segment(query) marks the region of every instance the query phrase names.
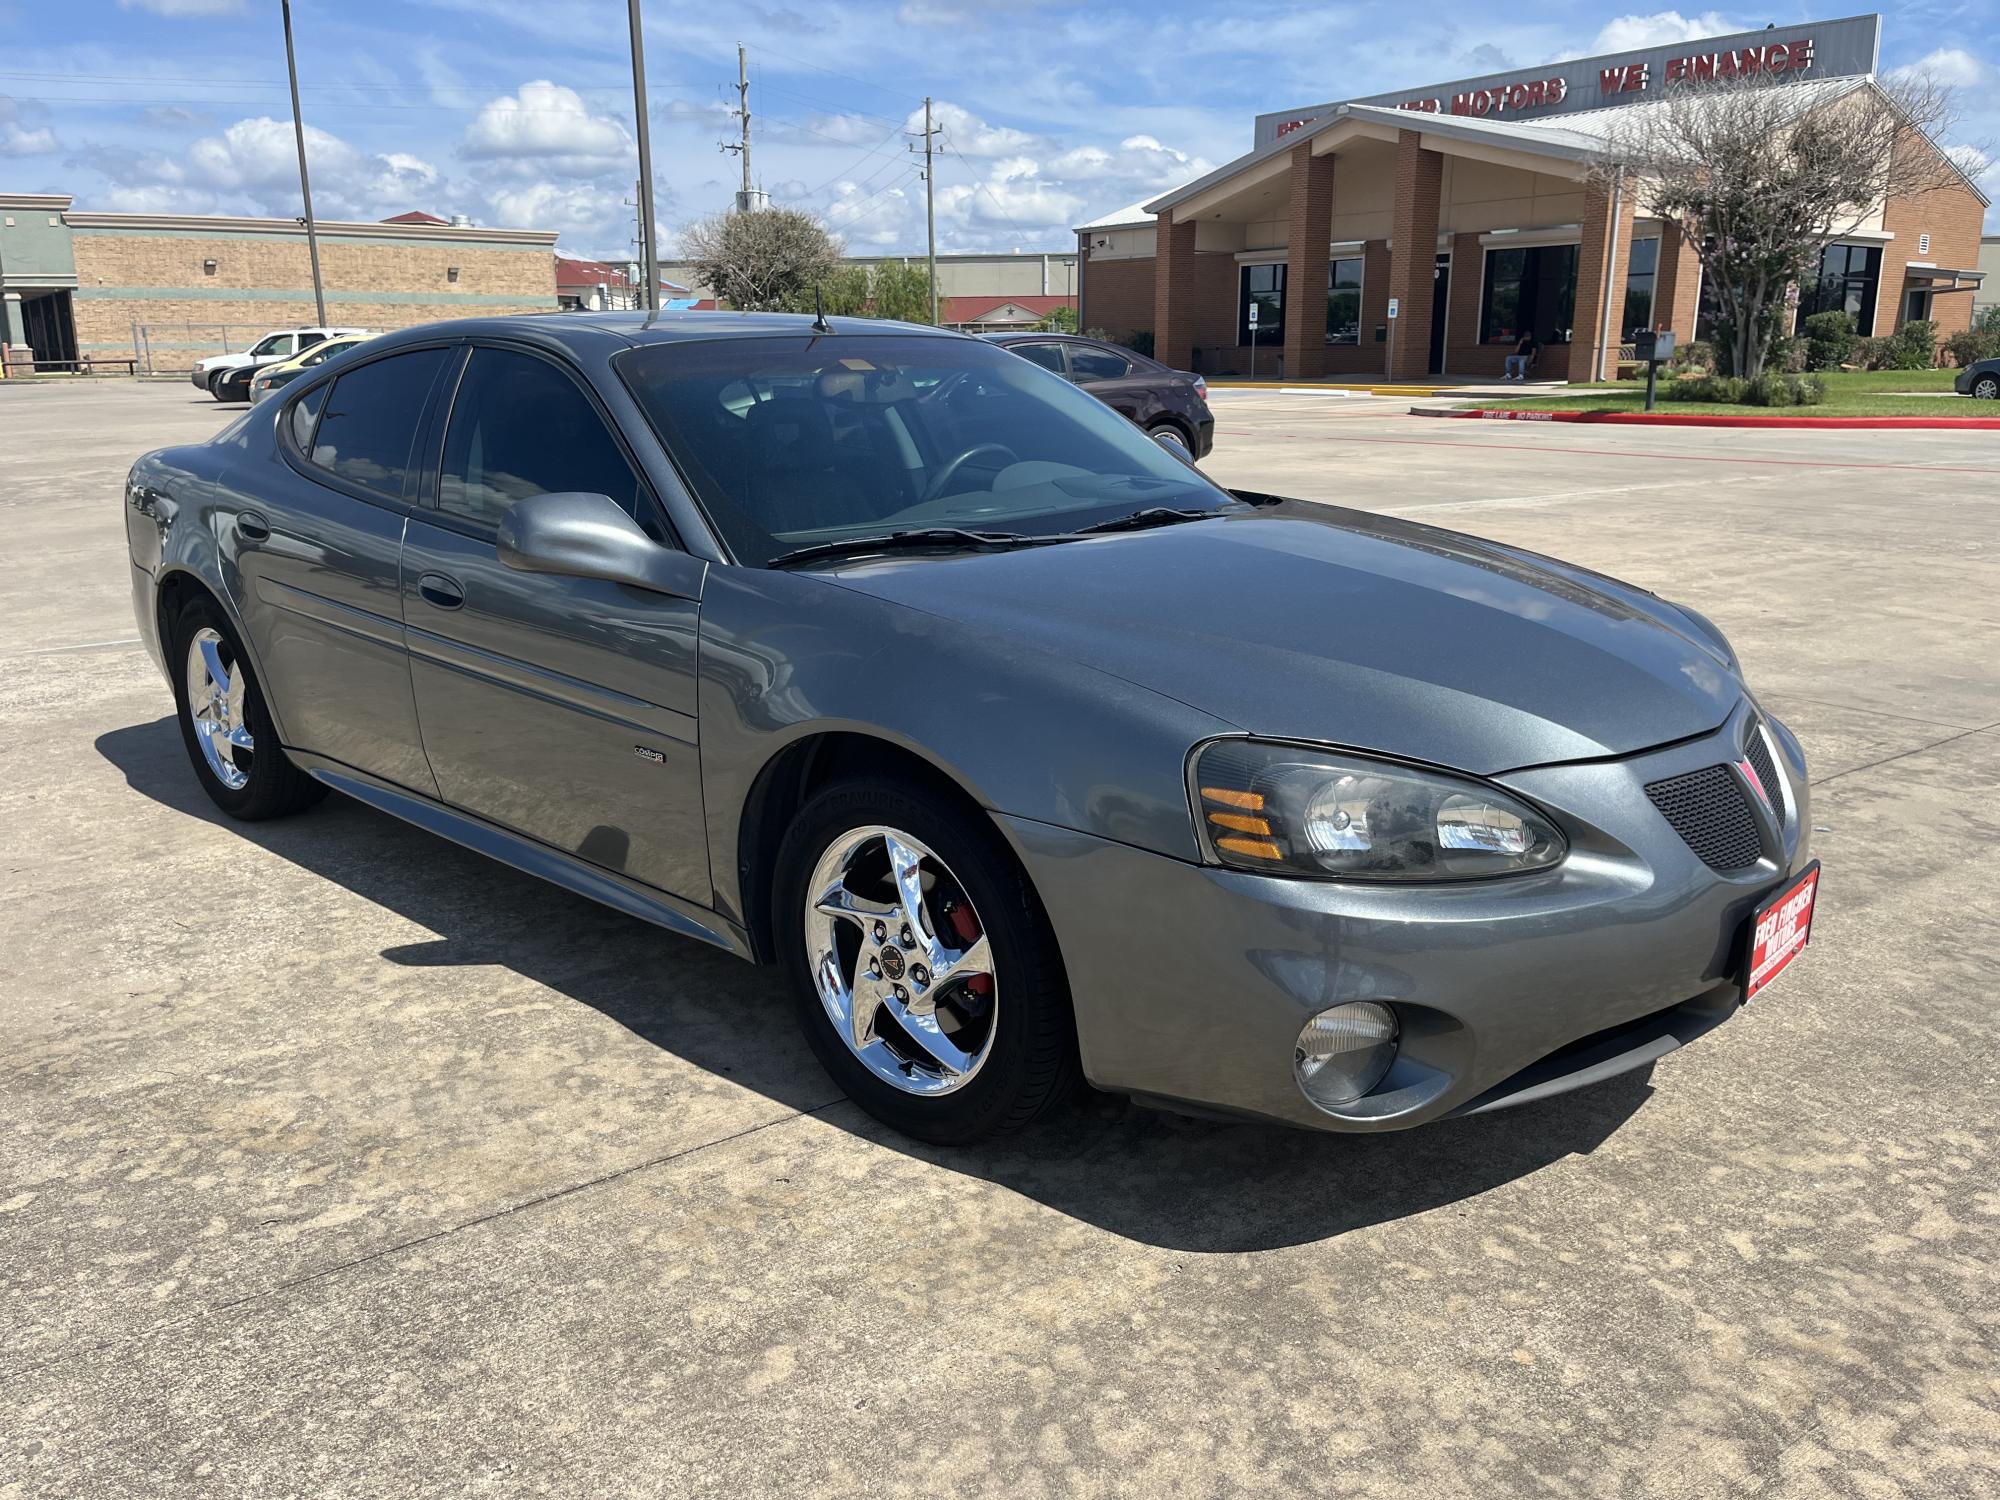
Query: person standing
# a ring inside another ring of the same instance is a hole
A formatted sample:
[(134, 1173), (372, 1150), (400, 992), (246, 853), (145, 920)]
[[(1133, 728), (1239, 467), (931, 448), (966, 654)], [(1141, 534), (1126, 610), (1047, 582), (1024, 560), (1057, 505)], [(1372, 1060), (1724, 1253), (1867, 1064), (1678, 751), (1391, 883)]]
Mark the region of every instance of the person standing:
[(1506, 358), (1506, 379), (1524, 383), (1540, 348), (1532, 330), (1525, 330), (1522, 335), (1513, 354)]

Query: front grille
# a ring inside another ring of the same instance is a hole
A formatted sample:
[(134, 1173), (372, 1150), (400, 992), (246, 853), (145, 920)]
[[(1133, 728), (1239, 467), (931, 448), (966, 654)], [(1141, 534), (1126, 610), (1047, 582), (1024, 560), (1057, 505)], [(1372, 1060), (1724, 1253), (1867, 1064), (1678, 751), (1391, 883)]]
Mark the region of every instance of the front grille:
[(1768, 796), (1774, 815), (1782, 824), (1785, 809), (1784, 794), (1776, 764), (1770, 750), (1765, 731), (1760, 726), (1753, 730), (1746, 752), (1746, 757)]
[(1645, 789), (1650, 800), (1698, 857), (1714, 869), (1728, 871), (1746, 868), (1756, 863), (1763, 852), (1749, 792), (1727, 766), (1719, 765), (1648, 784)]

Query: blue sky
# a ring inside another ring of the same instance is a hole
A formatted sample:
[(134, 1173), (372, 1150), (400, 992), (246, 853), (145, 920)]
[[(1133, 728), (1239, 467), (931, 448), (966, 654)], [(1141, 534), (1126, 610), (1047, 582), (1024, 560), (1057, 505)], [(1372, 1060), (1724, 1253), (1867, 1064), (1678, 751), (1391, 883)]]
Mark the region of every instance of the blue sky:
[[(1247, 149), (1256, 112), (1560, 58), (1851, 12), (1840, 6), (1658, 12), (1614, 4), (1282, 4), (1203, 0), (1052, 4), (1039, 0), (761, 0), (733, 5), (649, 0), (647, 52), (659, 213), (668, 250), (680, 225), (728, 204), (738, 167), (716, 144), (734, 136), (735, 43), (749, 46), (756, 174), (775, 199), (819, 211), (857, 251), (916, 250), (923, 245), (923, 195), (907, 134), (927, 93), (936, 97), (947, 149), (937, 175), (940, 246), (954, 249), (1063, 248), (1069, 227), (1184, 180)], [(379, 218), (410, 208), (471, 214), (477, 223), (557, 228), (571, 253), (629, 256), (634, 153), (625, 0), (294, 0), (317, 210), (324, 217)], [(0, 0), (0, 190), (70, 192), (86, 208), (291, 215), (299, 212), (278, 0)], [(1884, 69), (1923, 66), (1958, 88), (1964, 120), (1954, 133), (1990, 196), (2000, 197), (2000, 5), (1922, 0), (1885, 7)]]

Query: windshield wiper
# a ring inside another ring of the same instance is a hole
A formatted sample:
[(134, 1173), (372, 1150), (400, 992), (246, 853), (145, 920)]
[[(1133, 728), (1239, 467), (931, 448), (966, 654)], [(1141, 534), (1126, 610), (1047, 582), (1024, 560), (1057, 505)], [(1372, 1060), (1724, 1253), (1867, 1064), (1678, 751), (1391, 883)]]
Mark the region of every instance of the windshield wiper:
[(917, 549), (1002, 550), (1019, 547), (1043, 545), (1070, 539), (1065, 535), (1029, 535), (1001, 532), (976, 531), (962, 528), (938, 527), (895, 531), (868, 536), (837, 539), (801, 547), (774, 557), (764, 565), (768, 568), (782, 568), (806, 561), (883, 551)]
[(1182, 509), (1167, 507), (1149, 507), (1122, 516), (1076, 528), (1069, 535), (1076, 535), (1139, 530), (1218, 517), (1223, 513), (1215, 510)]

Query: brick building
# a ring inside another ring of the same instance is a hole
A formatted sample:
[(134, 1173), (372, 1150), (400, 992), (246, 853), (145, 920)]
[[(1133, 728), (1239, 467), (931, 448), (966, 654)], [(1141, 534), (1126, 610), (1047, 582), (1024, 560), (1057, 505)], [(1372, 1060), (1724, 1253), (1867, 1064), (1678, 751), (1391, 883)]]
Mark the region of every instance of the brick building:
[[(159, 369), (187, 368), (198, 357), (243, 344), (261, 330), (317, 322), (307, 241), (301, 223), (291, 220), (77, 211), (67, 195), (0, 195), (0, 342), (47, 363), (136, 356)], [(382, 223), (316, 223), (328, 321), (379, 330), (463, 315), (553, 311), (557, 306), (553, 231), (479, 228), (413, 212)]]
[[(1542, 343), (1538, 377), (1582, 380), (1613, 372), (1634, 331), (1670, 327), (1685, 341), (1704, 326), (1698, 258), (1671, 225), (1648, 216), (1643, 187), (1609, 195), (1587, 178), (1615, 110), (1649, 105), (1669, 83), (1758, 73), (1795, 92), (1801, 112), (1872, 84), (1879, 54), (1879, 16), (1766, 29), (1259, 115), (1249, 153), (1180, 188), (1078, 227), (1082, 324), (1121, 337), (1149, 330), (1163, 362), (1210, 373), (1246, 373), (1254, 342), (1260, 374), (1372, 377), (1497, 376), (1524, 331)], [(1988, 199), (1956, 169), (1948, 187), (1880, 205), (1825, 255), (1818, 280), (1801, 287), (1800, 315), (1826, 306), (1850, 309), (1863, 334), (1887, 334), (1911, 319), (1933, 318), (1943, 334), (1968, 326), (1979, 281), (1980, 230)]]

